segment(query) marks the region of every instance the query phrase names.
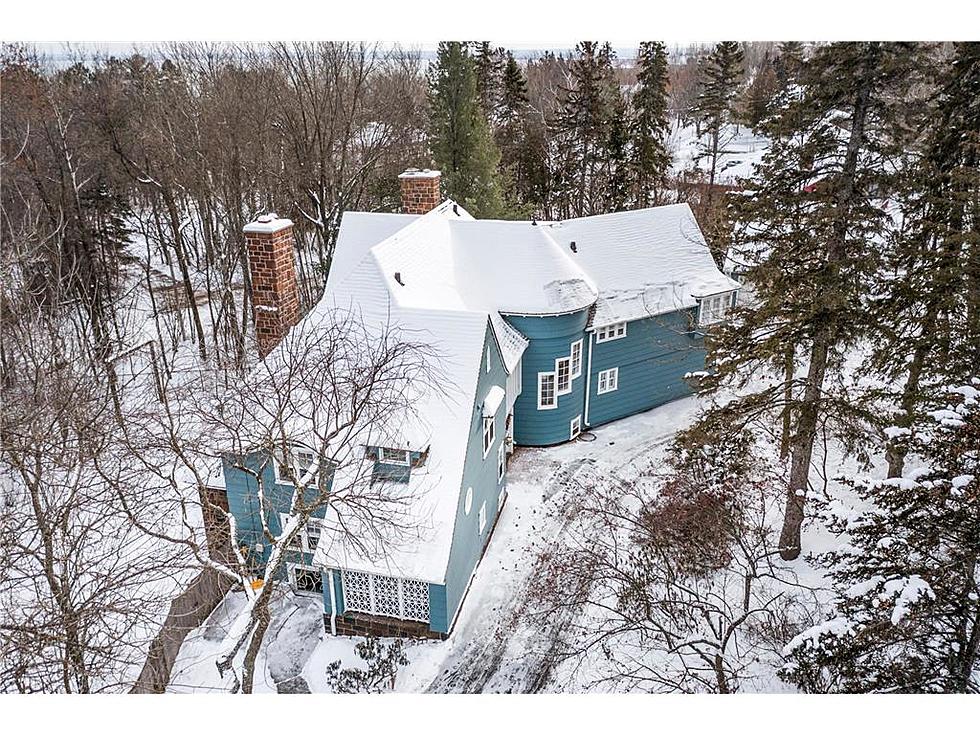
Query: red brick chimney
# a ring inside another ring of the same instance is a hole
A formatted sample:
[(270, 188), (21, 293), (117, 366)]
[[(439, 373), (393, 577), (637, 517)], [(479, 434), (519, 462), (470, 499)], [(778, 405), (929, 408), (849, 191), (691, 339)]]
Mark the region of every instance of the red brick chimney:
[(279, 219), (275, 213), (261, 216), (244, 227), (252, 285), (252, 299), (259, 355), (262, 359), (279, 343), (291, 327), (298, 321), (299, 311), (297, 282), (294, 261), (293, 223), (288, 219)]
[(441, 171), (425, 169), (421, 170), (411, 168), (399, 175), (402, 204), (402, 212), (410, 214), (424, 214), (435, 208), (442, 200), (440, 191)]

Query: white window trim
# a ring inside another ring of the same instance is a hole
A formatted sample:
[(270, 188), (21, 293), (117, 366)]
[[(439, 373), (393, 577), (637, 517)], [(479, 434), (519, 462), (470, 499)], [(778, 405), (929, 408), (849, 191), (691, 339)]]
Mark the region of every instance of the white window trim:
[[(322, 586), (324, 582), (321, 570), (312, 566), (303, 564), (294, 564), (292, 563), (287, 565), (289, 575), (290, 583), (295, 593), (301, 595), (322, 598), (323, 593)], [(314, 573), (320, 579), (321, 588), (321, 592), (301, 590), (298, 585), (296, 575), (297, 570), (300, 570)]]
[(596, 329), (596, 343), (602, 343), (627, 337), (627, 322), (624, 321), (602, 326)]
[[(296, 546), (292, 545), (286, 546), (287, 550), (296, 551), (303, 553), (315, 553), (316, 546), (310, 544), (310, 536), (308, 530), (308, 524), (312, 523), (320, 527), (320, 532), (319, 537), (323, 536), (323, 519), (315, 518), (310, 518), (299, 530), (298, 535), (294, 536), (293, 540), (299, 544)], [(289, 513), (280, 513), (280, 521), (281, 527), (285, 527), (291, 517)]]
[[(399, 449), (388, 447), (382, 447), (378, 446), (378, 462), (382, 464), (405, 466), (410, 466), (410, 452), (406, 449)], [(385, 456), (385, 452), (397, 452), (401, 454), (401, 459), (394, 459)]]
[[(557, 408), (558, 404), (557, 381), (557, 376), (552, 372), (538, 372), (538, 383), (537, 406), (538, 410), (549, 410)], [(542, 404), (542, 383), (544, 379), (549, 377), (553, 378), (553, 402), (549, 405)]]
[[(570, 360), (571, 380), (581, 377), (582, 373), (583, 353), (582, 355), (583, 345), (583, 340), (580, 339), (572, 343), (570, 353)], [(575, 358), (576, 346), (578, 349), (578, 369), (575, 371)]]
[(498, 448), (498, 454), (497, 458), (498, 466), (497, 471), (498, 479), (498, 483), (504, 478), (506, 471), (506, 448), (504, 442), (501, 442)]
[[(484, 460), (488, 455), (496, 440), (495, 417), (483, 417), (482, 435), (483, 447), (484, 449), (483, 454)], [(490, 428), (489, 435), (489, 441), (487, 441), (488, 427)]]
[(579, 415), (570, 420), (570, 439), (574, 439), (581, 434), (581, 415)]
[[(597, 379), (597, 396), (618, 390), (618, 367), (605, 370), (599, 372)], [(602, 387), (603, 379), (605, 375), (605, 388)], [(611, 382), (614, 387), (609, 387)], [(610, 376), (612, 379), (610, 382)]]
[[(294, 474), (300, 481), (305, 474), (305, 470), (300, 473), (297, 460), (300, 452), (311, 454), (313, 458), (311, 465), (317, 462), (316, 452), (304, 446), (295, 446), (290, 448), (286, 461), (280, 462), (278, 451), (274, 453), (274, 460), (273, 462), (275, 483), (282, 485), (294, 486), (295, 484), (292, 479), (287, 476), (283, 476), (280, 470), (280, 465), (288, 463), (291, 467)], [(319, 473), (314, 473), (313, 477), (310, 484), (315, 481)]]
[(491, 368), (491, 349), (489, 343), (486, 348), (486, 372), (490, 374)]
[(473, 494), (473, 490), (471, 486), (467, 488), (464, 500), (464, 514), (469, 516), (472, 506)]
[[(556, 396), (571, 394), (572, 390), (571, 356), (563, 357), (555, 359), (555, 369), (554, 373), (555, 377), (555, 386)], [(564, 390), (559, 389), (559, 365), (562, 363), (568, 363), (567, 373), (568, 377), (566, 386)]]
[(724, 321), (732, 307), (732, 300), (734, 291), (731, 291), (704, 297), (699, 300), (699, 326), (707, 326)]
[(479, 512), (479, 534), (482, 535), (486, 528), (487, 523), (486, 503), (484, 499)]

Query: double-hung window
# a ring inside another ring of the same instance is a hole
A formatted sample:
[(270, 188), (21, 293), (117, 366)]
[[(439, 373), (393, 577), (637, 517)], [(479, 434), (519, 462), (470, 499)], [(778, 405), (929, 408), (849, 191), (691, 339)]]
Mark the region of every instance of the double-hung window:
[(555, 363), (556, 387), (558, 395), (563, 395), (571, 392), (571, 359), (567, 357), (556, 359)]
[(603, 326), (596, 328), (596, 342), (600, 343), (622, 338), (626, 336), (626, 322), (620, 322)]
[(582, 368), (582, 355), (583, 341), (579, 340), (571, 344), (571, 378), (574, 379), (581, 376)]
[(574, 417), (570, 422), (570, 439), (574, 439), (581, 434), (581, 415)]
[(598, 375), (597, 388), (597, 394), (602, 394), (614, 391), (618, 389), (618, 368), (611, 368), (611, 369), (600, 371)]
[(289, 451), (287, 456), (278, 458), (276, 464), (276, 476), (277, 482), (282, 483), (294, 484), (298, 482), (302, 482), (304, 477), (316, 461), (316, 456), (313, 451), (306, 449), (294, 448)]
[(497, 461), (498, 467), (498, 482), (502, 480), (506, 471), (506, 448), (504, 442), (501, 442), (498, 451)]
[(538, 409), (552, 409), (557, 407), (556, 380), (556, 375), (552, 372), (543, 372), (538, 374)]
[(495, 417), (483, 417), (483, 456), (486, 457), (495, 439)]

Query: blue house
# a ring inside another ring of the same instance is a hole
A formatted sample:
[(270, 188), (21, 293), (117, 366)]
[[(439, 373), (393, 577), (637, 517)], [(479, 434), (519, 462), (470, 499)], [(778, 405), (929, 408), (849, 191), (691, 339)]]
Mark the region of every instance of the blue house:
[[(352, 542), (350, 536), (318, 531), (314, 522), (303, 535), (303, 555), (290, 564), (290, 580), (299, 591), (322, 596), (326, 629), (339, 633), (445, 637), (451, 630), (507, 495), (507, 462), (516, 446), (546, 446), (571, 441), (584, 431), (690, 394), (683, 375), (704, 368), (703, 330), (734, 306), (739, 284), (718, 270), (689, 207), (683, 204), (553, 222), (477, 221), (455, 202), (439, 200), (439, 171), (409, 171), (401, 175), (404, 214), (345, 212), (324, 296), (298, 326), (354, 309), (371, 329), (393, 324), (431, 345), (438, 356), (443, 394), (419, 397), (416, 421), (396, 423), (385, 446), (365, 446), (364, 455), (378, 477), (405, 490), (413, 499), (415, 531), (384, 548)], [(256, 507), (248, 507), (251, 477), (226, 464), (225, 484), (240, 538), (256, 544)], [(288, 303), (289, 276), (275, 273), (267, 281), (287, 284), (274, 304)], [(302, 472), (315, 458), (299, 446), (293, 459)], [(270, 462), (270, 486), (283, 487)], [(263, 231), (282, 241), (280, 229), (266, 225)], [(253, 262), (253, 281), (264, 274)]]

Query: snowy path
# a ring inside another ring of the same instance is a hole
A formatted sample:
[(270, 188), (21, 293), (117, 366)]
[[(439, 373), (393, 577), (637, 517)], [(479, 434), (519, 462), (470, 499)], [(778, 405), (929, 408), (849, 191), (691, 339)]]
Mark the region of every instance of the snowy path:
[[(554, 654), (559, 635), (576, 612), (572, 608), (542, 627), (522, 623), (522, 603), (529, 583), (539, 571), (532, 562), (537, 550), (558, 540), (564, 532), (576, 504), (563, 491), (577, 481), (588, 481), (588, 476), (614, 475), (625, 479), (636, 475), (693, 415), (698, 405), (693, 397), (596, 429), (594, 442), (579, 441), (548, 449), (526, 449), (517, 453), (509, 470), (509, 496), (495, 533), (465, 601), (463, 613), (449, 641), (425, 645), (426, 649), (400, 677), (398, 689), (435, 692), (539, 692), (552, 685)], [(437, 647), (446, 648), (438, 669), (426, 684), (422, 672), (434, 667)]]

